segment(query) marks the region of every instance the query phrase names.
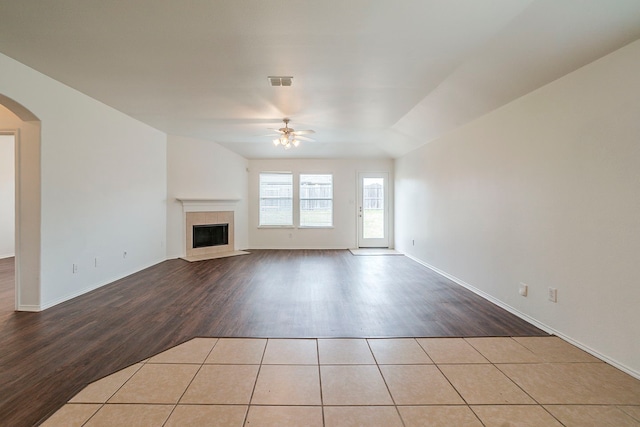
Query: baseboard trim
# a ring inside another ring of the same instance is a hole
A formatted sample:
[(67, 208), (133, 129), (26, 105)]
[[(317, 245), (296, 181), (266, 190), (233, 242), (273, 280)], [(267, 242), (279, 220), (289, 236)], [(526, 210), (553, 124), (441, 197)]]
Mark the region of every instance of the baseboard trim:
[(11, 257), (15, 257), (15, 253), (11, 253), (13, 254), (6, 254), (0, 255), (0, 259), (11, 258)]
[(405, 256), (425, 267), (443, 276), (483, 298), (489, 301), (550, 334), (553, 334), (599, 359), (630, 375), (635, 378), (640, 380), (640, 372), (633, 369), (617, 361), (606, 356), (584, 344), (570, 337), (548, 325), (537, 320), (477, 288), (454, 276), (411, 255), (405, 253)]
[[(92, 291), (140, 271), (162, 262), (166, 261), (166, 258), (160, 258), (156, 260), (139, 266), (129, 271), (129, 272), (112, 277), (93, 284), (78, 291), (45, 303), (40, 306), (40, 310), (36, 311), (42, 311)], [(32, 310), (23, 310), (26, 311), (34, 311)]]
[(32, 312), (37, 312), (42, 311), (41, 306), (37, 305), (19, 305), (17, 309), (17, 311)]
[(257, 246), (251, 245), (246, 251), (255, 250), (348, 250), (350, 247), (326, 246), (316, 246), (310, 247), (306, 246), (284, 247), (277, 247)]

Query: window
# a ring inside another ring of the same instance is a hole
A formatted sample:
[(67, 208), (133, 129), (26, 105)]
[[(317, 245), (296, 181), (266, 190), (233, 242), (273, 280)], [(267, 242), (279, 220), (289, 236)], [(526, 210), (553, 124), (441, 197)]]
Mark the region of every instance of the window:
[(293, 177), (292, 173), (260, 173), (260, 203), (259, 226), (293, 226)]
[(332, 174), (300, 174), (300, 227), (331, 227), (333, 224), (333, 199)]

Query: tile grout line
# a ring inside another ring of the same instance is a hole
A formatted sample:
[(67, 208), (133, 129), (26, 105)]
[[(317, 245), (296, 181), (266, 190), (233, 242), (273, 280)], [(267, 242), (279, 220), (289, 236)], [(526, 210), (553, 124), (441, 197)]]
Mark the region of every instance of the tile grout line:
[(319, 349), (319, 342), (320, 340), (316, 338), (315, 340), (316, 342), (316, 352), (318, 364), (319, 388), (320, 386), (320, 400), (322, 419), (322, 426), (325, 427), (326, 422), (325, 417), (325, 408), (324, 404), (322, 384), (321, 365)]
[[(139, 363), (141, 366), (133, 372), (131, 376), (120, 385), (110, 396), (106, 398), (104, 402), (99, 402), (100, 406), (81, 426), (85, 426), (101, 409), (105, 407), (109, 399), (110, 399), (128, 383), (135, 374), (139, 372), (149, 359), (145, 359)], [(82, 389), (78, 394), (88, 387), (89, 385), (108, 377), (118, 372), (117, 371), (112, 374), (106, 376), (89, 384)], [(66, 404), (70, 404), (68, 400)], [(122, 369), (126, 369), (126, 367)]]
[[(565, 424), (561, 421), (552, 413), (548, 410), (546, 406), (540, 403), (535, 399), (531, 396), (530, 396), (537, 404), (553, 418), (565, 427)], [(522, 343), (514, 337), (510, 337), (511, 339), (519, 344), (528, 350), (534, 355), (538, 356), (536, 352), (532, 349), (528, 347), (523, 343)], [(544, 362), (540, 364), (549, 364), (553, 365), (555, 363), (546, 361), (544, 357), (540, 357)], [(506, 376), (515, 383), (516, 382), (507, 375), (497, 366), (495, 367), (502, 372)], [(598, 360), (593, 362), (584, 362), (587, 363), (592, 363), (603, 362)], [(570, 362), (573, 363), (582, 363), (580, 362)]]
[[(369, 349), (375, 362), (375, 365), (384, 383), (388, 393), (393, 403), (393, 405), (400, 420), (403, 427), (407, 427), (406, 426), (405, 422), (400, 412), (397, 404), (393, 396), (389, 387), (386, 379), (384, 376), (374, 352), (373, 351), (370, 344), (369, 339), (366, 339), (366, 342)], [(367, 366), (365, 365), (358, 365), (361, 366)]]
[[(473, 410), (470, 405), (459, 390), (456, 388), (450, 380), (441, 369), (438, 363), (435, 362), (428, 352), (420, 343), (416, 338), (417, 343), (420, 347), (427, 355), (431, 359), (433, 363), (436, 368), (449, 384), (462, 400), (464, 404), (469, 410), (483, 426), (487, 426), (486, 425)], [(486, 357), (480, 353), (487, 361), (489, 363), (490, 363)], [(476, 351), (476, 349), (472, 346)]]
[[(212, 347), (204, 358), (198, 369), (183, 391), (180, 396), (177, 400), (166, 419), (161, 426), (165, 426), (169, 419), (170, 419), (181, 400), (199, 373), (202, 369), (207, 359), (214, 349), (218, 344), (220, 340), (218, 337)], [(187, 341), (188, 342), (194, 339)]]
[(267, 348), (271, 339), (265, 339), (265, 343), (259, 365), (258, 364), (258, 369), (252, 390), (244, 417), (242, 425), (245, 426), (248, 420), (248, 415), (252, 405), (253, 396), (254, 396), (257, 383), (263, 364)]
[[(546, 412), (554, 419), (564, 426), (564, 423), (563, 423), (549, 411), (529, 393), (522, 387), (518, 384), (499, 367), (498, 364), (491, 361), (483, 354), (470, 342), (465, 339), (465, 343), (466, 342), (470, 345), (477, 351), (481, 353), (489, 362), (493, 366), (512, 383), (519, 389), (527, 396), (534, 401), (536, 405), (543, 409)], [(516, 340), (512, 337), (507, 337), (512, 341), (516, 343), (520, 346), (525, 349), (534, 356), (538, 357), (538, 355), (532, 350), (527, 347), (523, 344)], [(527, 363), (522, 363), (522, 365), (530, 365)], [(470, 409), (475, 413), (472, 408)]]
[[(82, 424), (81, 426), (85, 426), (101, 409), (105, 406), (105, 403), (102, 403), (98, 409), (83, 423)], [(46, 423), (46, 420), (45, 421)]]
[(564, 426), (565, 424), (561, 422), (558, 418), (549, 411), (544, 405), (539, 402), (530, 394), (526, 391), (509, 376), (503, 371), (500, 368), (497, 364), (492, 363), (492, 365), (515, 385), (524, 393), (533, 400), (536, 404), (536, 405), (540, 407), (546, 412), (554, 419)]
[(620, 407), (621, 406), (638, 406), (640, 409), (640, 403), (639, 401), (639, 405), (615, 405), (616, 408), (634, 420), (640, 422), (640, 416), (636, 417), (636, 416), (629, 413)]

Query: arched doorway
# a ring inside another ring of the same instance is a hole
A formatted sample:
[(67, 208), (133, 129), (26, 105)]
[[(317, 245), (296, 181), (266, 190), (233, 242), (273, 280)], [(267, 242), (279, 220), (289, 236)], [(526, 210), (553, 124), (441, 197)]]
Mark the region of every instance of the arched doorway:
[(14, 100), (10, 98), (0, 94), (0, 104), (3, 108), (0, 112), (0, 132), (13, 135), (15, 139), (15, 259), (15, 309), (21, 311), (40, 311), (40, 219), (41, 215), (40, 194), (40, 121), (32, 112)]

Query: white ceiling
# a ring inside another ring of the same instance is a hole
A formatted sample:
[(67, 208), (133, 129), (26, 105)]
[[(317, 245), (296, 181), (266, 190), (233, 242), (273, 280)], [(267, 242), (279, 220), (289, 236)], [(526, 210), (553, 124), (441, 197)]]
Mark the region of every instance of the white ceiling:
[[(435, 138), (564, 75), (640, 37), (640, 0), (277, 0), (132, 0), (124, 2), (97, 0), (0, 0), (0, 52), (164, 132), (214, 141), (248, 158), (311, 157), (398, 157)], [(282, 118), (290, 117), (293, 129), (314, 129), (316, 142), (304, 142), (301, 147), (287, 151), (273, 146), (266, 127), (280, 127)], [(294, 75), (292, 87), (271, 88), (267, 80), (270, 75)]]

